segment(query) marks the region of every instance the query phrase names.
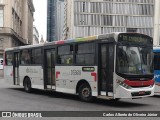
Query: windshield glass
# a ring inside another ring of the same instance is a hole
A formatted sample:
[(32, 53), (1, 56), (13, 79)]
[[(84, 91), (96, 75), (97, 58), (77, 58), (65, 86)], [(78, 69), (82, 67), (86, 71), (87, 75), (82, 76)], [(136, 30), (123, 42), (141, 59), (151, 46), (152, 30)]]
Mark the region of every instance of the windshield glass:
[(118, 46), (117, 49), (117, 72), (122, 74), (133, 75), (148, 75), (153, 74), (153, 66), (152, 62), (153, 60), (153, 56), (152, 49), (148, 47), (141, 47), (125, 46)]

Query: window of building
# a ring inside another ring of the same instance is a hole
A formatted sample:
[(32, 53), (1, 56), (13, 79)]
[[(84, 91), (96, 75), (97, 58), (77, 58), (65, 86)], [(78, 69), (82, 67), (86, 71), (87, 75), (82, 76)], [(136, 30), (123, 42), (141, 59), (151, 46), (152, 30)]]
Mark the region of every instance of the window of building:
[(154, 6), (153, 5), (143, 4), (144, 5), (139, 5), (140, 7), (140, 14), (145, 15), (153, 15), (154, 14), (153, 10), (154, 12)]
[(58, 47), (58, 59), (57, 57), (58, 61), (57, 60), (58, 64), (69, 64), (67, 65), (72, 64), (73, 64), (73, 45), (64, 45), (66, 46), (62, 46)]
[(0, 27), (3, 27), (4, 22), (3, 24), (4, 19), (3, 21), (4, 17), (3, 19), (4, 14), (3, 11), (3, 7), (0, 6)]
[(76, 64), (79, 65), (94, 65), (95, 61), (94, 63), (94, 55), (95, 47), (93, 43), (84, 43), (86, 44), (82, 44), (76, 45)]
[(0, 39), (0, 47), (3, 47), (3, 40), (5, 39), (1, 38)]
[(127, 28), (127, 32), (137, 32), (137, 28)]
[(0, 58), (3, 58), (3, 54), (0, 54)]
[(102, 18), (102, 24), (105, 26), (112, 26), (113, 18), (113, 16), (109, 15), (104, 15), (102, 16), (103, 20)]
[(85, 2), (83, 2), (83, 12), (85, 12), (86, 6)]

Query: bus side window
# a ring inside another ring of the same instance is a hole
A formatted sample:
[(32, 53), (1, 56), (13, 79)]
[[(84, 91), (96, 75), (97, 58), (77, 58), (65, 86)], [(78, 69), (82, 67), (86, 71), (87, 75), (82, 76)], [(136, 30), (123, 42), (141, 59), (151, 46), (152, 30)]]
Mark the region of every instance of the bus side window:
[(74, 62), (78, 65), (94, 65), (95, 61), (94, 62), (94, 57), (95, 47), (93, 43), (83, 43), (81, 44), (77, 44), (75, 50), (76, 56), (75, 60), (76, 58), (76, 62)]
[(58, 56), (58, 64), (61, 64), (61, 58), (62, 57)]
[(30, 64), (31, 60), (30, 56), (31, 54), (29, 50), (23, 50), (21, 53), (21, 62), (22, 66), (24, 64)]
[(6, 53), (6, 65), (10, 65), (9, 66), (13, 65), (13, 60), (12, 62), (13, 56), (11, 52), (8, 53)]
[(73, 64), (73, 45), (67, 45), (63, 46), (59, 46), (58, 49), (58, 59), (57, 60), (58, 64), (67, 64), (68, 65)]
[(66, 60), (67, 65), (68, 64), (72, 64), (73, 63), (73, 59), (70, 55)]

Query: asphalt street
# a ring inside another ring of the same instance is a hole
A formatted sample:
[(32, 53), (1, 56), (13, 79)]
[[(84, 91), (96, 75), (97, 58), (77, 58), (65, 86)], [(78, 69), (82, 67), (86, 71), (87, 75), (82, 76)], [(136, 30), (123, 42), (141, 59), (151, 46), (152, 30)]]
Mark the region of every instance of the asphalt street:
[[(160, 96), (156, 96), (139, 99), (121, 99), (120, 101), (116, 102), (112, 102), (107, 100), (97, 99), (92, 103), (88, 103), (80, 101), (78, 97), (79, 96), (73, 95), (65, 94), (54, 92), (39, 90), (35, 90), (31, 93), (26, 93), (22, 87), (10, 85), (6, 84), (4, 79), (0, 78), (0, 111), (160, 111), (160, 105), (159, 100), (160, 102)], [(118, 118), (110, 118), (113, 119), (121, 120), (121, 118), (117, 119)], [(59, 120), (64, 119), (58, 117), (57, 119)], [(87, 119), (87, 120), (90, 118), (82, 118), (84, 120)], [(143, 118), (138, 118), (136, 119), (140, 120)], [(68, 119), (69, 120), (69, 118), (65, 118), (66, 120)], [(96, 119), (100, 119), (98, 118), (93, 118)], [(103, 119), (107, 119), (105, 118), (100, 118)], [(157, 118), (152, 118), (155, 119), (159, 119)], [(80, 118), (78, 118), (78, 119), (82, 119)], [(147, 119), (149, 118), (144, 118)]]

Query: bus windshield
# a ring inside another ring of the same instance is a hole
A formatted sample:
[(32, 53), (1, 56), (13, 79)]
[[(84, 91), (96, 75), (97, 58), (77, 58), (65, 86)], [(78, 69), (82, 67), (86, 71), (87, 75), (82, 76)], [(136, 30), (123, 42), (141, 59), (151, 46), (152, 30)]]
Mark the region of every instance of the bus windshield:
[(117, 72), (122, 74), (131, 75), (149, 75), (153, 74), (153, 63), (152, 65), (153, 57), (152, 48), (148, 47), (139, 47), (141, 46), (136, 47), (128, 45), (124, 46), (120, 45), (118, 45), (117, 50)]

